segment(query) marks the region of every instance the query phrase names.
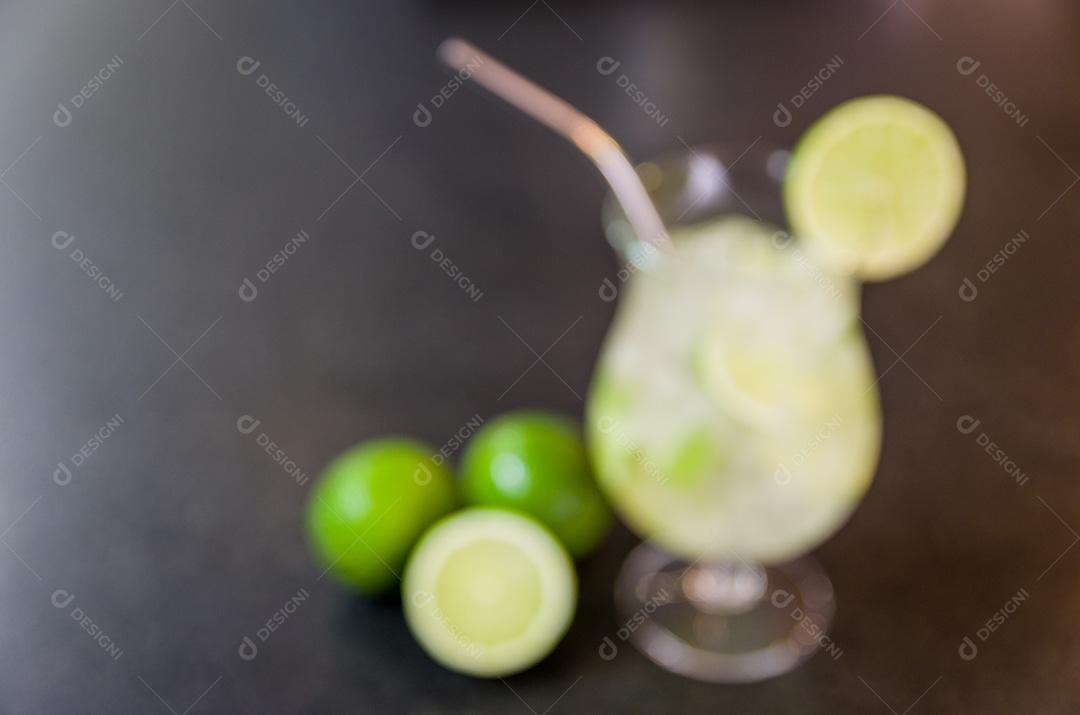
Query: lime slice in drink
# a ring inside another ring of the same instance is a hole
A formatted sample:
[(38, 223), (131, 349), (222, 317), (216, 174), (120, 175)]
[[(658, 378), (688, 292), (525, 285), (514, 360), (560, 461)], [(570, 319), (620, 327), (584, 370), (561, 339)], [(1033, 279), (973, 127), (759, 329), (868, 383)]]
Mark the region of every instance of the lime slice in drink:
[(577, 591), (576, 578), (570, 557), (554, 536), (531, 518), (504, 509), (474, 508), (457, 513), (436, 524), (423, 536), (406, 568), (403, 583), (403, 598), (406, 620), (414, 636), (428, 654), (449, 669), (478, 677), (501, 677), (524, 670), (544, 658), (562, 638), (570, 624), (576, 605)]
[(747, 424), (766, 430), (783, 426), (787, 421), (808, 412), (813, 413), (828, 397), (825, 384), (806, 368), (806, 359), (769, 343), (757, 344), (735, 340), (720, 331), (714, 331), (703, 340), (701, 347), (699, 372), (708, 393), (723, 403), (733, 416)]
[(868, 280), (884, 280), (915, 269), (937, 252), (957, 223), (963, 204), (966, 180), (964, 160), (954, 134), (938, 115), (909, 99), (882, 95), (850, 100), (827, 113), (810, 128), (793, 151), (784, 183), (784, 204), (793, 231), (827, 268)]

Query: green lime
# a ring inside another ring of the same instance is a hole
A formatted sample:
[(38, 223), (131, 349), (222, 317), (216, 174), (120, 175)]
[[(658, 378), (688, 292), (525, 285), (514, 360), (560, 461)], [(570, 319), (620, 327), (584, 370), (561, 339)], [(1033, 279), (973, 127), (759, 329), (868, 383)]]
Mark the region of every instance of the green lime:
[(456, 502), (452, 474), (431, 460), (435, 450), (421, 442), (393, 437), (366, 442), (343, 453), (326, 468), (314, 488), (307, 506), (307, 533), (317, 562), (342, 582), (366, 593), (375, 593), (386, 589), (399, 578), (408, 553), (424, 530), (436, 520), (453, 509)]
[(793, 151), (784, 182), (784, 205), (793, 231), (826, 267), (867, 280), (882, 280), (916, 269), (938, 251), (958, 222), (964, 201), (966, 177), (963, 157), (953, 132), (939, 116), (923, 106), (905, 98), (885, 95), (853, 99), (829, 111), (808, 130)]
[(413, 635), (429, 655), (450, 670), (481, 677), (502, 677), (524, 670), (547, 656), (567, 631), (576, 608), (577, 586), (572, 562), (562, 545), (541, 525), (520, 513), (494, 508), (469, 508), (440, 521), (422, 537), (407, 565), (402, 587), (405, 618)]
[(554, 532), (575, 557), (582, 557), (595, 548), (609, 530), (612, 520), (610, 511), (595, 483), (579, 426), (572, 420), (555, 414), (533, 411), (519, 411), (502, 415), (480, 429), (467, 444), (462, 457), (461, 474), (464, 501), (469, 504), (496, 506), (520, 510), (534, 517)]

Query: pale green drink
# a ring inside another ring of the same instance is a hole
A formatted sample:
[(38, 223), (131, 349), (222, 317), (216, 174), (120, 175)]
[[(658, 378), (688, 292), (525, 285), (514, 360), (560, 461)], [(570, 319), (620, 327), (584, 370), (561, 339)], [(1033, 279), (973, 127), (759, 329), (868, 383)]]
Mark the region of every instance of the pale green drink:
[(633, 274), (621, 291), (617, 315), (601, 354), (587, 403), (587, 432), (599, 482), (629, 525), (639, 534), (685, 560), (780, 562), (800, 556), (830, 536), (854, 509), (870, 483), (877, 462), (881, 433), (881, 418), (873, 369), (859, 320), (858, 287), (850, 278), (827, 274), (779, 231), (754, 219), (731, 215), (671, 232), (676, 252)]

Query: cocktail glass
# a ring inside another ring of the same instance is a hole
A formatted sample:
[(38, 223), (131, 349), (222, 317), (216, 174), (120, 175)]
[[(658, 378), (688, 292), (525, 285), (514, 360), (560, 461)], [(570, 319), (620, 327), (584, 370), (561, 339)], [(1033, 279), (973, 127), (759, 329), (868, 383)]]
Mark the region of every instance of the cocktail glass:
[(638, 240), (617, 203), (609, 196), (601, 213), (607, 236), (626, 266), (600, 289), (601, 298), (618, 297), (617, 314), (602, 351), (587, 400), (586, 431), (599, 482), (627, 525), (646, 540), (627, 557), (616, 585), (616, 603), (624, 637), (662, 667), (698, 679), (720, 682), (757, 681), (787, 672), (820, 649), (837, 658), (841, 648), (827, 636), (834, 609), (833, 587), (818, 562), (806, 554), (841, 527), (868, 487), (877, 464), (881, 432), (880, 412), (872, 365), (859, 322), (859, 288), (850, 278), (826, 273), (784, 230), (780, 183), (787, 152), (758, 141), (749, 145), (691, 148), (637, 167), (675, 246), (667, 255)]

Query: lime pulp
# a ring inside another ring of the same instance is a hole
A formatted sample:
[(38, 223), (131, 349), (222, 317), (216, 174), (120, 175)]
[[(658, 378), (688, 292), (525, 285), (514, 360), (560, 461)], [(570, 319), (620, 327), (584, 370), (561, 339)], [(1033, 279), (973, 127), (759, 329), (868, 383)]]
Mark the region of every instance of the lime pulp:
[(403, 581), (403, 603), (407, 623), (416, 640), (433, 659), (451, 670), (479, 677), (503, 677), (530, 667), (548, 655), (568, 629), (576, 606), (577, 588), (572, 562), (560, 543), (540, 523), (518, 513), (494, 508), (471, 508), (455, 514), (436, 524), (423, 536), (407, 566)]

